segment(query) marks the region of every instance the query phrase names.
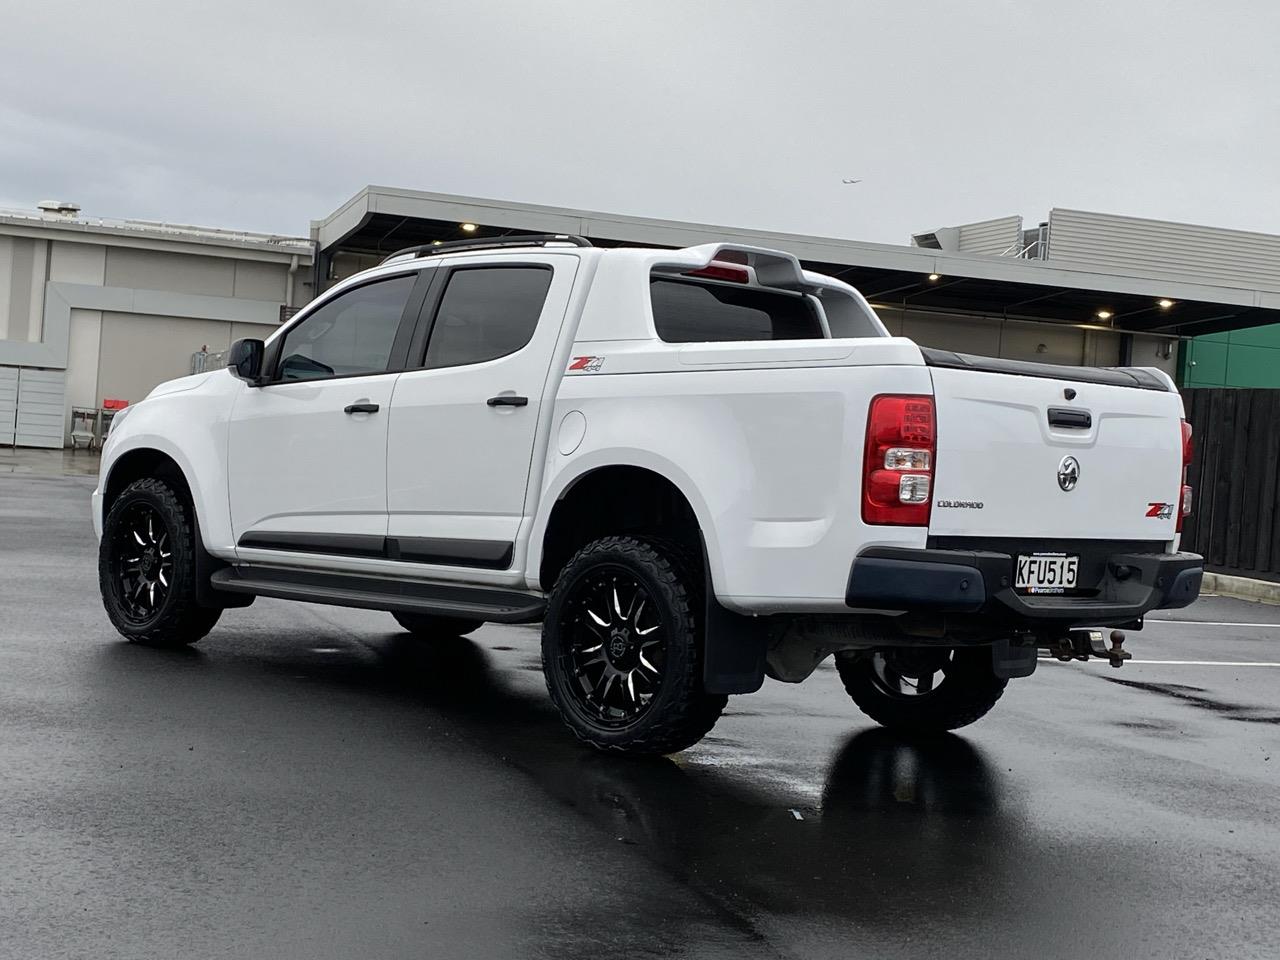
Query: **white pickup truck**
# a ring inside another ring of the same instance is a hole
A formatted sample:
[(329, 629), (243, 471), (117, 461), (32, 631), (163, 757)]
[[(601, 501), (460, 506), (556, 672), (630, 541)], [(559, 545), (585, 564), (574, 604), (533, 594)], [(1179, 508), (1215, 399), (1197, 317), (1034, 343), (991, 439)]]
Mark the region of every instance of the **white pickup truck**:
[(729, 695), (756, 691), (766, 677), (798, 683), (831, 655), (854, 703), (880, 724), (921, 731), (957, 728), (987, 713), (1012, 677), (1029, 676), (1043, 647), (1066, 659), (1101, 653), (1093, 627), (1138, 628), (1147, 610), (1189, 605), (1198, 595), (1203, 559), (1178, 550), (1190, 438), (1175, 385), (1159, 370), (1056, 367), (930, 351), (890, 334), (852, 286), (806, 270), (790, 254), (721, 243), (682, 249), (599, 249), (576, 237), (550, 236), (434, 245), (403, 251), (321, 295), (267, 341), (237, 341), (227, 368), (165, 383), (114, 420), (93, 498), (102, 598), (113, 625), (130, 640), (159, 645), (190, 644), (208, 633), (224, 610), (265, 596), (389, 611), (406, 630), (423, 637), (464, 634), (487, 622), (542, 622), (542, 657), (549, 693), (573, 733), (601, 750), (666, 754), (696, 743), (715, 723)]

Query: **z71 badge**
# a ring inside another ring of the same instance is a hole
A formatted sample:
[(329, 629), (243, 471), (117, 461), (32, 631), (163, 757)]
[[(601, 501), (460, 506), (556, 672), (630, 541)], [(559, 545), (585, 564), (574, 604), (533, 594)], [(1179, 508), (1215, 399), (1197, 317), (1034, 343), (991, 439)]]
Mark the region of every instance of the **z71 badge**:
[(576, 371), (597, 372), (602, 369), (605, 358), (600, 356), (573, 357), (567, 371)]
[(1145, 516), (1149, 518), (1168, 519), (1172, 518), (1174, 514), (1175, 505), (1171, 503), (1152, 502), (1148, 504), (1148, 509)]

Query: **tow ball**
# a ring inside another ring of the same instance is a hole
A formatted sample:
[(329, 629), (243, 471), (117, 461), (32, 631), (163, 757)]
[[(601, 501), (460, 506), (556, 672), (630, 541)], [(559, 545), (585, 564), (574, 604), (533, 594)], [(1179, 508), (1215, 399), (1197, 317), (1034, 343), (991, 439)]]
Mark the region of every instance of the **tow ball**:
[(1073, 660), (1087, 661), (1090, 655), (1107, 659), (1114, 668), (1122, 667), (1125, 661), (1132, 658), (1132, 654), (1123, 648), (1125, 637), (1124, 631), (1114, 630), (1110, 633), (1110, 646), (1108, 647), (1102, 630), (1070, 630), (1067, 635), (1053, 640), (1050, 650), (1059, 661), (1068, 662)]

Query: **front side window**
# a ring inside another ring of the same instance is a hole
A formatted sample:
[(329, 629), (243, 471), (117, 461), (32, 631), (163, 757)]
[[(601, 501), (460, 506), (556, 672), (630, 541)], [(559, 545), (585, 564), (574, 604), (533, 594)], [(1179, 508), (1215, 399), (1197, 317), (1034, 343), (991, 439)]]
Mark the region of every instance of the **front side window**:
[(655, 278), (650, 283), (651, 304), (657, 333), (663, 341), (675, 343), (810, 339), (825, 337), (821, 322), (811, 303), (802, 295), (735, 285), (675, 279)]
[(553, 275), (550, 267), (530, 266), (458, 268), (450, 275), (434, 321), (426, 354), (425, 366), (429, 368), (449, 367), (482, 362), (515, 353), (529, 343), (536, 328)]
[(363, 285), (336, 297), (315, 310), (286, 334), (281, 348), (277, 380), (296, 381), (385, 372), (388, 368), (394, 341), (415, 279), (413, 275), (395, 277)]

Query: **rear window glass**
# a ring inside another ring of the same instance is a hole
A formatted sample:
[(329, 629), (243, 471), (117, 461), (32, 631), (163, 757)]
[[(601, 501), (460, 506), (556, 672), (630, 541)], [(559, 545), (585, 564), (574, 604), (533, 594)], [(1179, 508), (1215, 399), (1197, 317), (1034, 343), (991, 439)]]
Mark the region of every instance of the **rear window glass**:
[(523, 348), (532, 338), (552, 280), (552, 268), (543, 266), (495, 267), (457, 268), (450, 276), (431, 331), (425, 366), (435, 368), (477, 363), (509, 355)]
[(803, 296), (732, 285), (655, 277), (650, 284), (652, 308), (658, 337), (667, 342), (702, 342), (780, 340), (823, 338), (824, 334), (820, 321), (810, 302)]

